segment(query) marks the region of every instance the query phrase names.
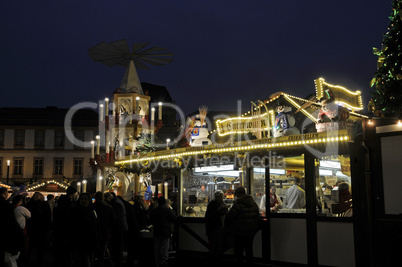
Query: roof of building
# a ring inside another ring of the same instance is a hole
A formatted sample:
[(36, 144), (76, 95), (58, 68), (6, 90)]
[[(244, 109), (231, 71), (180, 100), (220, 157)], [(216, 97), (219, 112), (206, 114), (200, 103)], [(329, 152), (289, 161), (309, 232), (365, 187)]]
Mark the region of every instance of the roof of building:
[[(66, 116), (70, 109), (62, 108), (58, 108), (55, 106), (48, 106), (45, 108), (31, 108), (9, 107), (0, 108), (0, 126), (64, 126)], [(98, 127), (98, 113), (90, 109), (80, 109), (75, 111), (74, 112), (71, 125), (74, 127)]]
[(165, 86), (162, 86), (144, 82), (141, 83), (145, 95), (149, 95), (151, 98), (151, 102), (163, 102), (174, 103), (174, 102), (169, 92)]

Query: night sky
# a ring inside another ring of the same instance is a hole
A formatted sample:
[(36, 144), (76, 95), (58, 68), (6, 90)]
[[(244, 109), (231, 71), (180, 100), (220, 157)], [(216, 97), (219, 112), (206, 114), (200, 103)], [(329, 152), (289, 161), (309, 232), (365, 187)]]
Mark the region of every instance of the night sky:
[(111, 96), (115, 88), (119, 87), (125, 71), (124, 67), (116, 66), (111, 68), (92, 60), (88, 55), (89, 48), (103, 41), (110, 42), (127, 38), (129, 45), (136, 42), (148, 42), (153, 46), (163, 47), (174, 54), (174, 61), (167, 65), (138, 71), (140, 81), (166, 86), (175, 101), (187, 114), (196, 110), (202, 105), (206, 105), (212, 110), (236, 110), (238, 100), (242, 100), (244, 110), (250, 108), (250, 101), (266, 99), (274, 92), (283, 91), (301, 97), (315, 92), (314, 79), (324, 77), (327, 82), (363, 92), (364, 104), (369, 100), (370, 82), (376, 69), (377, 56), (373, 55), (372, 48), (381, 46), (382, 36), (387, 30), (393, 0), (339, 0), (335, 1), (319, 0), (254, 0), (250, 1), (224, 0), (204, 1), (186, 0), (137, 1), (133, 0), (60, 0), (16, 1), (8, 0), (0, 2), (0, 84), (1, 88), (0, 107), (38, 107), (55, 106), (67, 108), (84, 101), (97, 101)]

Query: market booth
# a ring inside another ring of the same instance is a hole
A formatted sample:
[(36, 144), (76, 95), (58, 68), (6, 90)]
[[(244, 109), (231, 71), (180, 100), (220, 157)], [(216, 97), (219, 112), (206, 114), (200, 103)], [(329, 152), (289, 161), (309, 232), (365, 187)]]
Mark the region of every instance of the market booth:
[[(224, 202), (230, 206), (234, 200), (234, 191), (240, 186), (245, 187), (260, 208), (262, 226), (254, 240), (254, 255), (257, 261), (276, 263), (333, 266), (356, 266), (359, 242), (360, 231), (358, 225), (360, 216), (358, 206), (360, 201), (358, 184), (361, 166), (359, 145), (354, 139), (361, 134), (361, 121), (364, 116), (357, 113), (362, 108), (360, 91), (353, 92), (342, 87), (328, 84), (322, 79), (316, 79), (316, 100), (299, 98), (281, 92), (272, 96), (268, 100), (256, 102), (252, 107), (251, 111), (237, 117), (216, 121), (215, 144), (173, 149), (149, 153), (143, 156), (115, 162), (130, 172), (152, 173), (157, 172), (177, 178), (179, 223), (177, 248), (178, 252), (202, 254), (208, 252), (208, 245), (205, 233), (205, 212), (216, 190), (222, 190), (224, 194)], [(295, 205), (287, 191), (294, 187), (304, 192), (304, 200)], [(276, 190), (275, 199), (279, 200), (272, 210), (270, 190), (273, 186)], [(234, 252), (230, 249), (225, 252), (229, 255)]]

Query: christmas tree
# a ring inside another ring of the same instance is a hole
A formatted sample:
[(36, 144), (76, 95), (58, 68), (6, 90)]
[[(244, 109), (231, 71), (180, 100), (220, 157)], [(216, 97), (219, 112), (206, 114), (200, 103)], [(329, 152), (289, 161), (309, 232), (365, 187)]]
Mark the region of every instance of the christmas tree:
[(390, 22), (388, 27), (388, 31), (384, 34), (381, 49), (374, 48), (374, 54), (378, 55), (377, 70), (371, 83), (371, 87), (374, 89), (371, 93), (372, 97), (369, 104), (369, 110), (382, 117), (398, 117), (402, 115), (402, 46), (402, 36), (401, 32), (402, 26), (402, 0), (393, 0), (393, 10), (390, 16)]
[(136, 148), (136, 151), (141, 154), (145, 154), (148, 153), (153, 152), (157, 149), (156, 148), (154, 145), (155, 143), (153, 142), (157, 142), (157, 138), (153, 140), (152, 136), (149, 134), (141, 134), (138, 140)]

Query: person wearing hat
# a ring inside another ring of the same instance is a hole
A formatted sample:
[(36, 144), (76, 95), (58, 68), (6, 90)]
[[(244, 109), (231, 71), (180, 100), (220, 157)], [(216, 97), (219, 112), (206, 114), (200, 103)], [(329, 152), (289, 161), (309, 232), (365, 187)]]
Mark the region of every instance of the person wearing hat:
[(68, 197), (72, 198), (73, 196), (74, 198), (77, 192), (78, 195), (77, 190), (75, 187), (71, 186), (69, 186), (66, 191)]

